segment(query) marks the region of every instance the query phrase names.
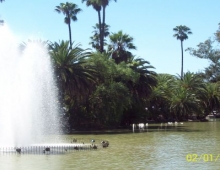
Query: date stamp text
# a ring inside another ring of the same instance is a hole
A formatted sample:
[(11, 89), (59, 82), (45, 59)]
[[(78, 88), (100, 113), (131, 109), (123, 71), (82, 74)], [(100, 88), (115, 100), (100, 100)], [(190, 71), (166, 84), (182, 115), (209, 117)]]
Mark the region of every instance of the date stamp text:
[(219, 158), (220, 160), (220, 154), (187, 154), (186, 157), (186, 161), (189, 162), (217, 162), (218, 160)]

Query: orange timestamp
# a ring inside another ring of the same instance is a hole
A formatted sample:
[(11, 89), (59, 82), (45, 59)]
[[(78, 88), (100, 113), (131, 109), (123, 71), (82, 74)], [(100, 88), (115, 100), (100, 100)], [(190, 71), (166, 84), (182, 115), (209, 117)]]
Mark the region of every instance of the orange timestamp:
[(214, 162), (218, 161), (219, 157), (220, 159), (220, 154), (214, 154), (216, 155), (212, 154), (199, 154), (201, 155), (197, 154), (187, 154), (186, 157), (186, 161), (189, 162), (202, 162), (200, 161), (205, 162)]

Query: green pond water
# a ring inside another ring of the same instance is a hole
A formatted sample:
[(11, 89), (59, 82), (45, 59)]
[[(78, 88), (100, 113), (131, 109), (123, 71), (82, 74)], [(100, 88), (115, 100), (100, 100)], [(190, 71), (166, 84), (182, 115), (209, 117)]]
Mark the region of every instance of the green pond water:
[(93, 134), (73, 135), (65, 135), (61, 137), (66, 140), (74, 138), (91, 139), (95, 139), (99, 141), (103, 139), (107, 140), (111, 143), (108, 148), (98, 148), (97, 150), (75, 151), (68, 153), (51, 155), (53, 154), (0, 154), (0, 170), (73, 170), (122, 170), (160, 170), (164, 169), (171, 170), (183, 170), (191, 168), (191, 169), (206, 170), (220, 170), (220, 121), (216, 121), (214, 122), (188, 122), (177, 126), (167, 127), (156, 124), (149, 125), (148, 129), (141, 131), (137, 130), (124, 133)]

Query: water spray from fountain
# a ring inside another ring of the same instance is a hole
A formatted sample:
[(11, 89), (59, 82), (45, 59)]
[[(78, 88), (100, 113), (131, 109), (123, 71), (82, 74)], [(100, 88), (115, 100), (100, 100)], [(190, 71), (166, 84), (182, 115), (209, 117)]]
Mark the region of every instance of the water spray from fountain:
[(53, 71), (53, 67), (46, 47), (42, 42), (31, 41), (26, 44), (22, 50), (20, 47), (19, 42), (17, 42), (15, 36), (11, 33), (6, 25), (0, 27), (0, 71), (0, 134), (1, 138), (0, 142), (0, 146), (25, 146), (36, 143), (41, 143), (42, 136), (46, 134), (60, 133), (59, 122), (59, 113), (58, 90), (55, 83), (55, 79)]
[[(55, 143), (58, 141), (45, 142), (45, 138), (52, 134), (61, 134), (61, 130), (59, 120), (62, 112), (60, 108), (58, 97), (58, 89), (57, 89), (53, 67), (46, 44), (39, 41), (30, 41), (25, 44), (20, 44), (9, 30), (6, 24), (5, 26), (0, 26), (0, 103), (0, 153), (33, 154), (57, 154), (77, 150), (93, 150), (98, 148), (98, 144), (94, 144), (95, 140), (91, 144), (89, 139), (89, 143), (82, 141), (71, 143)], [(109, 142), (102, 140), (99, 144), (100, 147), (105, 148), (109, 146)]]

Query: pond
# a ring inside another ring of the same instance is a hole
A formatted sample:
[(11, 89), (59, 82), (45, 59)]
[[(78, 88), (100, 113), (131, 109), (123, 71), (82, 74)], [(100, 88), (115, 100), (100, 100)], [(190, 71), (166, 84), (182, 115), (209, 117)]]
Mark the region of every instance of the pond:
[(78, 138), (93, 139), (100, 140), (105, 139), (110, 142), (109, 148), (99, 148), (95, 150), (75, 151), (63, 154), (35, 154), (0, 154), (0, 170), (45, 170), (49, 169), (54, 170), (63, 170), (80, 169), (96, 170), (101, 169), (130, 170), (154, 170), (169, 169), (182, 170), (192, 168), (202, 170), (215, 170), (219, 169), (220, 163), (220, 121), (213, 122), (184, 122), (184, 124), (170, 127), (161, 126), (161, 124), (150, 124), (147, 129), (133, 132), (132, 131), (124, 133), (88, 134), (63, 135), (62, 138), (67, 139)]

